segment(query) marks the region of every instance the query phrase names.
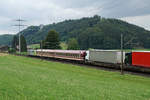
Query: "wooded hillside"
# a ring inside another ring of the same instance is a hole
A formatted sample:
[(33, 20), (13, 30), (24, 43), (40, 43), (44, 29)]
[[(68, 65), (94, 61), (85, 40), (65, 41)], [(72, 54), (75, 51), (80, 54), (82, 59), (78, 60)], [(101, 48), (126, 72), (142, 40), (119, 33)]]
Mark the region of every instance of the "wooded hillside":
[(46, 25), (42, 28), (39, 27), (41, 26), (31, 26), (21, 32), (25, 37), (27, 41), (28, 44), (36, 44), (43, 40), (47, 34), (49, 30), (56, 30), (60, 35), (61, 42), (62, 41), (66, 41), (66, 42), (71, 38), (76, 38), (78, 42), (81, 49), (86, 49), (90, 48), (99, 49), (116, 49), (120, 48), (120, 34), (122, 33), (124, 34), (124, 38), (125, 48), (150, 48), (150, 31), (148, 31), (143, 28), (128, 23), (117, 19), (111, 19), (103, 18), (99, 16), (95, 15), (94, 17), (91, 17), (74, 20), (67, 20), (59, 23), (55, 23), (47, 25)]

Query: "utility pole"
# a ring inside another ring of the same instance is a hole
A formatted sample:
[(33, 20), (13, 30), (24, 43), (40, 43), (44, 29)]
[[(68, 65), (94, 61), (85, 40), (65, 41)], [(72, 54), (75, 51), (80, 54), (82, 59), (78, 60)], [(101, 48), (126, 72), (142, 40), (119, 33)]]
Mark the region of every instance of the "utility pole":
[(135, 37), (133, 37), (125, 43), (124, 44), (123, 39), (124, 37), (122, 33), (121, 34), (121, 46), (120, 44), (121, 48), (121, 63), (120, 67), (121, 71), (121, 75), (125, 74), (124, 73), (124, 64), (123, 60), (124, 62), (123, 56), (124, 58), (124, 53), (123, 55), (124, 49), (123, 51), (124, 47), (125, 46), (129, 44), (134, 45), (138, 45), (138, 43), (134, 43), (132, 42), (138, 38), (134, 36)]
[(42, 51), (43, 47), (42, 40), (41, 41), (41, 49), (40, 47), (41, 51), (41, 58), (42, 56)]
[(41, 44), (40, 50), (41, 48), (41, 55), (40, 53), (41, 57), (41, 62), (43, 59), (43, 44), (42, 39), (40, 44)]
[(121, 32), (121, 75), (125, 74), (124, 73), (123, 66), (124, 61), (123, 63), (123, 34)]
[(12, 26), (17, 26), (19, 29), (19, 33), (18, 31), (19, 35), (19, 53), (21, 53), (21, 40), (20, 35), (21, 37), (20, 32), (21, 27), (26, 26), (28, 25), (24, 25), (20, 23), (26, 20), (23, 20), (19, 18), (20, 19), (14, 20), (18, 22), (18, 24)]

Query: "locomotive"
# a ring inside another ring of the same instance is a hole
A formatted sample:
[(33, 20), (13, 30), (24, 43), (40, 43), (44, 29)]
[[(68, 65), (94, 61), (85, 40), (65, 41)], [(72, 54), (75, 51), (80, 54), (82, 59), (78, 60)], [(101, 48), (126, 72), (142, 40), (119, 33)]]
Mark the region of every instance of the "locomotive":
[[(30, 56), (47, 57), (54, 58), (71, 60), (78, 61), (88, 64), (98, 65), (108, 67), (120, 68), (121, 62), (121, 51), (119, 50), (58, 50), (42, 49), (38, 49), (36, 50), (28, 50), (28, 55)], [(124, 70), (130, 70), (143, 72), (150, 73), (150, 51), (134, 51), (130, 52), (123, 52), (123, 56)]]

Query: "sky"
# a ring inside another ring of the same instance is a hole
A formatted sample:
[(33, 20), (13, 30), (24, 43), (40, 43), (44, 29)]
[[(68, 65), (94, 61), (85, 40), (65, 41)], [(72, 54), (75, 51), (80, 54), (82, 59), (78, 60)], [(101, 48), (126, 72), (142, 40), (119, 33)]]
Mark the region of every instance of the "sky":
[(26, 27), (31, 25), (50, 24), (55, 22), (55, 23), (66, 20), (67, 19), (78, 19), (84, 17), (90, 17), (96, 15), (97, 15), (108, 18), (115, 18), (123, 20), (128, 22), (142, 27), (148, 30), (150, 30), (150, 0), (0, 0), (0, 35), (3, 34), (16, 34), (18, 31), (18, 27), (12, 25), (16, 25), (18, 24), (15, 20), (19, 18), (26, 20), (21, 24), (28, 25), (21, 28), (22, 29), (26, 28)]

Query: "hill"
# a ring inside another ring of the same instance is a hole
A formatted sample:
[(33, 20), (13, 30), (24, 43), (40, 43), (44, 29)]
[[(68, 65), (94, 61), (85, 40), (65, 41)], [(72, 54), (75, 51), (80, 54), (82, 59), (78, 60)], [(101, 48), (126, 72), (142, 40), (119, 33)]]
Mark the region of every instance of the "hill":
[(120, 47), (120, 35), (121, 33), (124, 34), (124, 38), (125, 48), (150, 48), (150, 31), (148, 31), (143, 28), (139, 27), (135, 25), (130, 24), (121, 20), (115, 19), (105, 18), (95, 15), (94, 17), (90, 17), (74, 20), (67, 20), (62, 22), (45, 25), (41, 28), (40, 26), (31, 26), (24, 30), (19, 33), (22, 34), (23, 34), (27, 40), (27, 43), (30, 44), (35, 44), (40, 43), (40, 41), (44, 39), (48, 32), (48, 31), (53, 29), (57, 31), (60, 35), (60, 37), (61, 41), (65, 41), (66, 42), (71, 38), (73, 37), (76, 38), (79, 43), (81, 49), (95, 48), (96, 49), (119, 49)]
[(0, 45), (11, 45), (11, 42), (13, 38), (13, 35), (7, 34), (3, 35), (0, 35)]

